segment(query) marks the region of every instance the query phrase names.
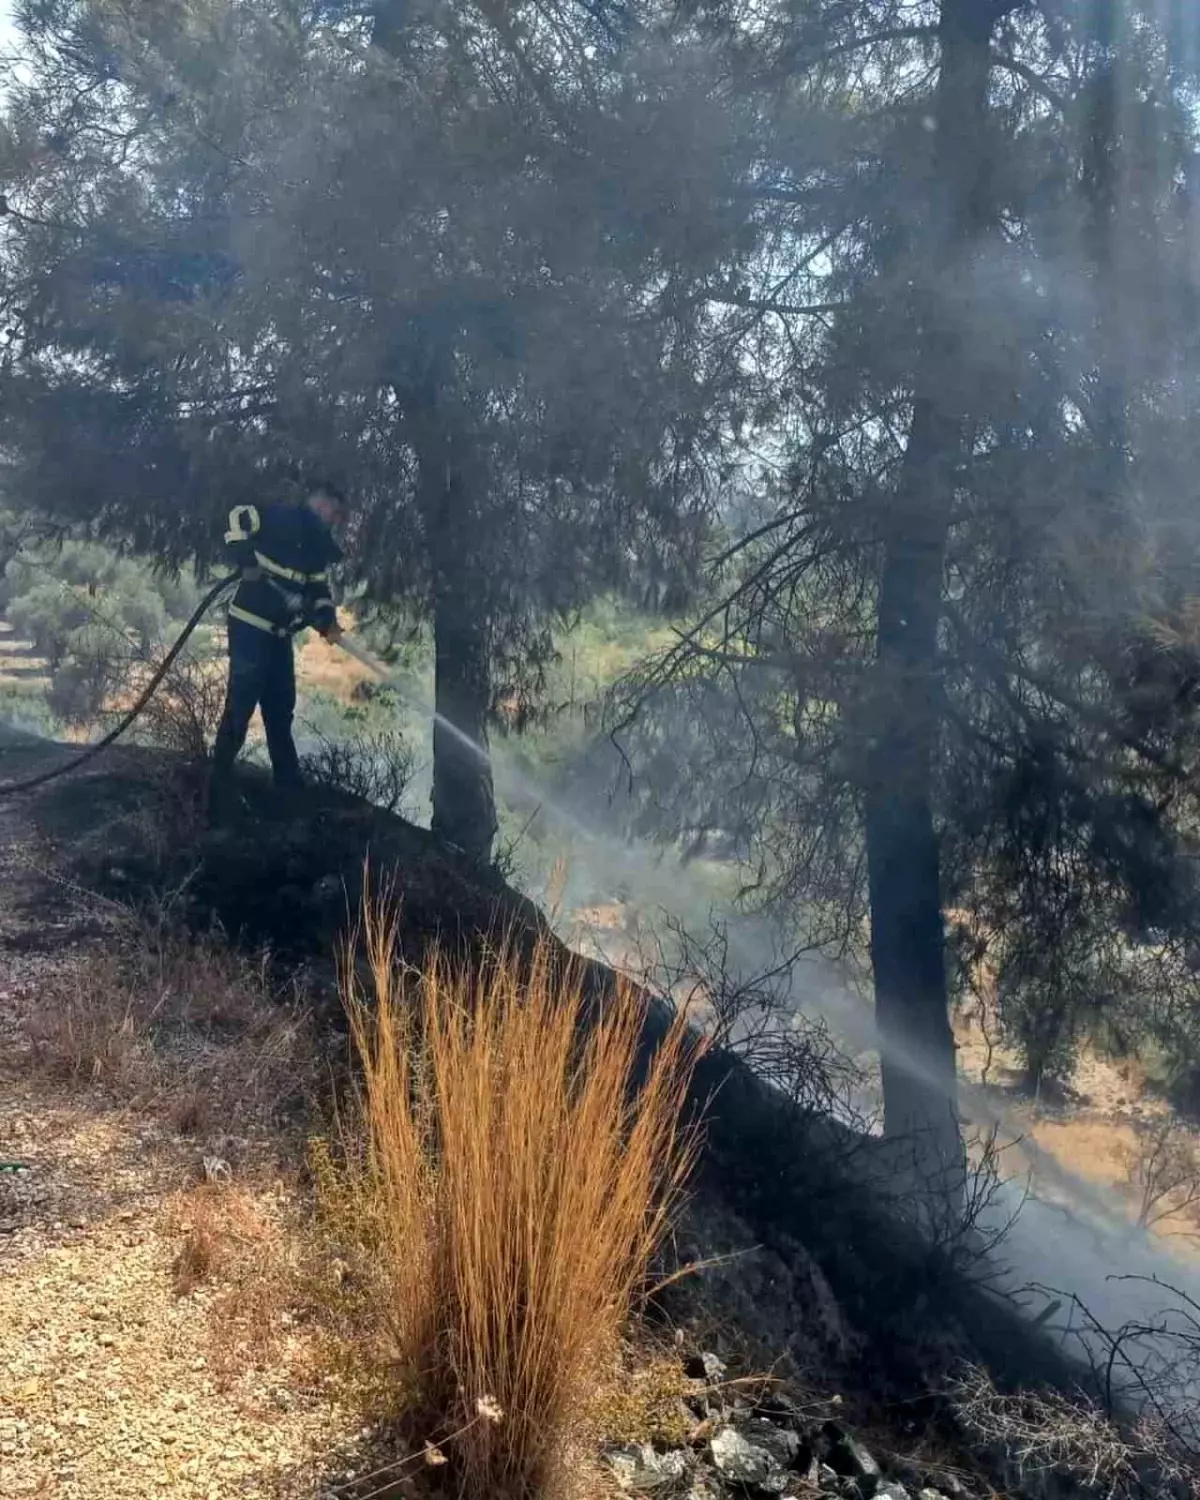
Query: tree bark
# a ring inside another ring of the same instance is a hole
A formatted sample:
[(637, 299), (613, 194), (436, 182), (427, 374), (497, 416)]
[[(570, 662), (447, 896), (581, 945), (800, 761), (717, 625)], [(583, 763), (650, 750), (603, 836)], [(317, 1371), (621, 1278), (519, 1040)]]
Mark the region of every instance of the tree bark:
[(491, 705), (490, 648), (486, 583), (472, 539), (479, 529), (473, 518), (471, 480), (460, 459), (461, 446), (451, 442), (434, 409), (424, 414), (415, 441), (420, 474), (421, 507), (431, 567), (435, 653), (435, 718), (433, 734), (432, 832), (479, 863), (489, 862), (497, 827), (492, 769), (488, 753), (488, 721)]
[(886, 1134), (911, 1144), (918, 1180), (951, 1200), (959, 1195), (964, 1167), (958, 1120), (955, 1047), (950, 1024), (933, 781), (939, 719), (937, 664), (945, 553), (958, 466), (965, 456), (970, 416), (970, 374), (957, 320), (973, 246), (989, 222), (987, 112), (991, 33), (1002, 8), (989, 0), (943, 0), (940, 17), (941, 61), (935, 101), (928, 264), (933, 286), (917, 358), (912, 415), (898, 490), (885, 536), (877, 625), (877, 716), (873, 729), (865, 812), (876, 1011), (881, 1043)]
[(445, 567), (434, 577), (435, 686), (435, 715), (433, 749), (432, 832), (480, 863), (489, 862), (497, 827), (492, 769), (488, 753), (487, 723), (491, 702), (488, 632), (469, 580)]
[[(866, 832), (876, 1013), (882, 1051), (885, 1130), (889, 1137), (913, 1141), (914, 1160), (924, 1178), (937, 1178), (958, 1167), (960, 1148), (956, 1100), (956, 1057), (948, 1010), (938, 848), (931, 781), (937, 729), (936, 660), (946, 526), (946, 506), (931, 503), (905, 532), (894, 532), (887, 545), (879, 605), (877, 667), (881, 677), (880, 712), (866, 802)], [(908, 440), (909, 500), (922, 492), (932, 502), (945, 479), (936, 460), (956, 434), (925, 400), (917, 406)]]

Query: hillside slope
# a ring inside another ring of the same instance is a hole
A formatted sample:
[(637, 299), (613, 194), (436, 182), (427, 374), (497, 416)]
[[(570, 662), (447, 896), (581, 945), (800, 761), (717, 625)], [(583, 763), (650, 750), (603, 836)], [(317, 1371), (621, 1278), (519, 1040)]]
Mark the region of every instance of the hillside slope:
[[(875, 1143), (793, 1110), (728, 1057), (712, 1056), (703, 1064), (694, 1102), (707, 1116), (707, 1145), (693, 1203), (665, 1269), (702, 1261), (706, 1268), (657, 1299), (658, 1314), (759, 1369), (773, 1365), (813, 1388), (840, 1395), (845, 1413), (889, 1433), (888, 1441), (927, 1455), (958, 1443), (963, 1474), (976, 1473), (978, 1493), (988, 1494), (994, 1455), (973, 1451), (938, 1390), (967, 1363), (985, 1367), (999, 1386), (1070, 1385), (1077, 1373), (980, 1285), (978, 1252), (968, 1237), (929, 1248), (880, 1189)], [(302, 810), (275, 807), (263, 781), (246, 776), (247, 817), (236, 827), (210, 832), (201, 824), (196, 776), (154, 752), (124, 750), (29, 797), (0, 801), (0, 838), (7, 849), (0, 900), (11, 926), (2, 939), (6, 964), (41, 948), (44, 961), (71, 966), (83, 952), (90, 962), (112, 949), (114, 931), (136, 908), (150, 909), (158, 931), (179, 923), (200, 934), (217, 924), (247, 953), (269, 947), (275, 975), (305, 974), (306, 994), (316, 1008), (316, 1048), (333, 1058), (343, 1052), (329, 959), (357, 899), (365, 863), (394, 876), (403, 899), (405, 955), (414, 962), (435, 942), (479, 963), (498, 928), (510, 929), (524, 945), (547, 931), (543, 916), (495, 875), (473, 871), (421, 829), (342, 797), (317, 795)], [(6, 780), (52, 764), (62, 749), (26, 743), (2, 756)], [(588, 978), (597, 1003), (612, 989), (612, 973), (593, 963)], [(10, 1029), (29, 1026), (28, 1008), (10, 1018)]]

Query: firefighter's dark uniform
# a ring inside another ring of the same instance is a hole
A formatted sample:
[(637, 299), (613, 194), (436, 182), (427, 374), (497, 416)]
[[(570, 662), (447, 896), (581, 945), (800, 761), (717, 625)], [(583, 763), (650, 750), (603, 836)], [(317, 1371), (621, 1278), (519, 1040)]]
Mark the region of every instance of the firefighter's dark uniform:
[(228, 611), (229, 677), (224, 712), (214, 745), (213, 784), (218, 797), (228, 783), (256, 708), (261, 709), (274, 780), (281, 789), (292, 790), (300, 786), (300, 768), (292, 732), (296, 695), (292, 636), (309, 625), (324, 634), (336, 625), (336, 612), (330, 590), (330, 567), (342, 557), (325, 522), (306, 505), (273, 504), (262, 507), (238, 506), (230, 514), (225, 540), (231, 560), (243, 570), (259, 570), (261, 577), (242, 579)]

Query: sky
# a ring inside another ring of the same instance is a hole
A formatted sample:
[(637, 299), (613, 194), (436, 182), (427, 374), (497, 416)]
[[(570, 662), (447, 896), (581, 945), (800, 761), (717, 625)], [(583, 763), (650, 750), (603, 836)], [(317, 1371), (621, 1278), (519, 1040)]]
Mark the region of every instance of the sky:
[[(18, 0), (0, 0), (0, 61), (11, 54), (17, 43), (17, 37), (12, 18)], [(0, 75), (0, 104), (7, 99), (7, 78)]]

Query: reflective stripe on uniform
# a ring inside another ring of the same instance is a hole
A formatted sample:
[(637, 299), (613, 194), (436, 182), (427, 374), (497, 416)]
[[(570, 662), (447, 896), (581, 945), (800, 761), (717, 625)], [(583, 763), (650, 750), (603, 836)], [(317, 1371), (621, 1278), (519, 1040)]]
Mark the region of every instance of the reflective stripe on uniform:
[(252, 505), (235, 507), (229, 514), (229, 528), (225, 534), (225, 543), (231, 545), (235, 543), (248, 541), (260, 531), (261, 521), (257, 508)]
[(246, 610), (235, 604), (231, 604), (228, 611), (228, 618), (237, 620), (274, 635), (285, 637), (291, 633), (285, 628), (263, 617)]
[(329, 573), (327, 569), (312, 574), (285, 567), (261, 552), (255, 551), (255, 559), (259, 566), (267, 573), (293, 583), (302, 584), (320, 584), (329, 582)]
[(297, 570), (288, 568), (276, 562), (261, 552), (255, 551), (256, 562), (265, 572), (288, 581), (302, 585), (309, 581), (309, 575)]

